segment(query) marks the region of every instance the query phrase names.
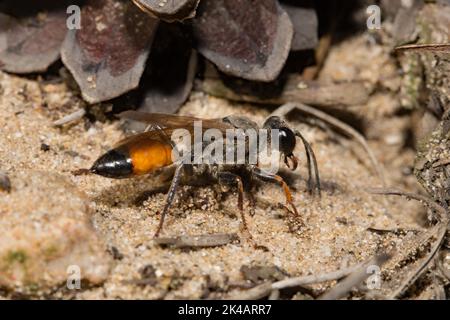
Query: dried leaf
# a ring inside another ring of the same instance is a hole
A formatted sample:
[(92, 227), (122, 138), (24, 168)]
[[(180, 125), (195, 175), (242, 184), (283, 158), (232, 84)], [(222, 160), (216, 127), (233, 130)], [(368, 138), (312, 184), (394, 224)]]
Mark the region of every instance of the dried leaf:
[(58, 1), (58, 2), (47, 0), (36, 1), (27, 0), (21, 2), (19, 6), (16, 1), (12, 1), (8, 0), (0, 3), (0, 68), (5, 71), (19, 73), (44, 72), (53, 63), (59, 59), (59, 54), (61, 46), (67, 32), (66, 23), (66, 11), (69, 1)]
[(147, 12), (156, 17), (169, 22), (178, 21), (194, 17), (200, 0), (132, 0), (136, 5), (144, 11)]
[(161, 24), (157, 34), (147, 68), (141, 82), (144, 93), (139, 104), (139, 110), (146, 112), (175, 113), (188, 97), (192, 89), (197, 63), (197, 53), (191, 49), (191, 42), (181, 31), (178, 27), (172, 24)]
[(91, 103), (96, 103), (117, 97), (137, 87), (141, 78), (158, 23), (156, 19), (149, 17), (130, 2), (125, 0), (88, 0), (82, 10), (81, 29), (69, 31), (63, 45), (61, 54), (63, 62), (71, 72), (79, 85), (84, 99)]
[(215, 64), (223, 72), (249, 80), (264, 81), (272, 81), (278, 76), (284, 65), (290, 51), (293, 34), (293, 26), (287, 14), (280, 6), (276, 0), (203, 0), (199, 6), (197, 16), (193, 21), (193, 28), (199, 50), (204, 56)]
[(313, 6), (306, 1), (300, 1), (296, 0), (295, 2), (291, 1), (287, 3), (282, 4), (283, 9), (288, 13), (294, 28), (294, 36), (292, 42), (291, 50), (294, 51), (313, 49), (318, 45), (318, 19), (317, 14)]

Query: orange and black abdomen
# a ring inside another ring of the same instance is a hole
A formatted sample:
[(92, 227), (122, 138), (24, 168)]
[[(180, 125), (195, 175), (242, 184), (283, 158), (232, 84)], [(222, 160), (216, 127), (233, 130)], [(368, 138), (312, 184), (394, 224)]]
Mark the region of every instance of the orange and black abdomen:
[(158, 169), (172, 164), (172, 147), (170, 144), (157, 139), (139, 139), (136, 141), (131, 141), (109, 151), (99, 158), (94, 164), (90, 170), (94, 173), (111, 178), (123, 178), (150, 173)]

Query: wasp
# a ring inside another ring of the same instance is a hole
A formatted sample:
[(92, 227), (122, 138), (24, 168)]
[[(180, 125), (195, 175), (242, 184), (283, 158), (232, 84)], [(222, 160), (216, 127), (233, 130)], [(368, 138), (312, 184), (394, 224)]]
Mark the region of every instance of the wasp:
[[(211, 183), (222, 184), (238, 188), (238, 205), (244, 229), (248, 229), (243, 207), (244, 197), (244, 181), (260, 180), (278, 184), (283, 190), (287, 204), (282, 205), (290, 214), (301, 220), (293, 200), (292, 194), (287, 184), (280, 175), (267, 171), (257, 163), (250, 163), (247, 156), (243, 163), (193, 163), (175, 160), (172, 154), (176, 145), (172, 138), (174, 131), (180, 129), (186, 130), (191, 133), (195, 132), (195, 124), (201, 122), (203, 132), (209, 129), (215, 129), (225, 134), (229, 130), (239, 129), (244, 130), (265, 130), (269, 133), (276, 130), (278, 134), (279, 155), (284, 159), (284, 163), (290, 170), (296, 170), (299, 159), (293, 154), (298, 137), (302, 141), (305, 149), (309, 176), (308, 183), (308, 188), (311, 193), (315, 187), (320, 196), (320, 181), (316, 158), (310, 145), (299, 131), (291, 129), (285, 121), (277, 116), (270, 116), (261, 127), (249, 118), (242, 116), (229, 116), (217, 119), (204, 119), (188, 116), (154, 113), (146, 113), (135, 111), (127, 111), (120, 114), (119, 117), (145, 123), (149, 126), (145, 131), (126, 138), (97, 159), (88, 172), (109, 178), (119, 179), (148, 174), (160, 169), (171, 166), (175, 168), (166, 199), (160, 218), (159, 225), (155, 233), (155, 238), (159, 236), (163, 228), (165, 218), (174, 200), (178, 188), (183, 180), (204, 177)], [(202, 142), (201, 149), (206, 148), (209, 143)], [(231, 145), (236, 141), (227, 141), (227, 145)], [(247, 155), (249, 151), (247, 147), (245, 151)], [(315, 178), (313, 182), (313, 171)]]

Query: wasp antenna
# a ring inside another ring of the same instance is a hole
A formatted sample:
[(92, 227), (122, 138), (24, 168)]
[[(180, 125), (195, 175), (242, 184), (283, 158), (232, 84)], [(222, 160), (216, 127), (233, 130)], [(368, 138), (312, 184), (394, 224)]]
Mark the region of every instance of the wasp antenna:
[(316, 158), (314, 152), (309, 143), (298, 130), (295, 130), (295, 135), (301, 139), (304, 146), (307, 157), (307, 162), (309, 178), (308, 181), (308, 187), (310, 190), (310, 192), (312, 192), (314, 187), (313, 185), (313, 181), (312, 174), (314, 170), (315, 180), (315, 187), (320, 198), (321, 194), (321, 185), (318, 167)]

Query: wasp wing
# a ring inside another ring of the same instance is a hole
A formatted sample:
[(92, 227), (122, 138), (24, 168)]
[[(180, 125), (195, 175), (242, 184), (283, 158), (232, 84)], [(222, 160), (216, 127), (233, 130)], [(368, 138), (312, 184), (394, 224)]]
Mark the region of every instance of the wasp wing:
[(143, 141), (154, 140), (162, 142), (168, 144), (172, 144), (171, 138), (174, 132), (179, 129), (186, 129), (189, 133), (193, 133), (186, 128), (164, 128), (162, 129), (155, 129), (136, 134), (130, 136), (123, 139), (116, 144), (115, 147), (116, 148), (127, 145), (128, 146), (138, 144)]
[(179, 128), (184, 128), (190, 130), (192, 130), (196, 122), (201, 122), (202, 130), (211, 129), (217, 129), (223, 131), (234, 128), (233, 126), (225, 122), (221, 119), (204, 119), (195, 117), (187, 116), (183, 116), (170, 114), (156, 113), (149, 113), (134, 111), (126, 111), (119, 114), (119, 117), (126, 119), (147, 123), (152, 125), (156, 125), (162, 128), (170, 128), (174, 129)]

